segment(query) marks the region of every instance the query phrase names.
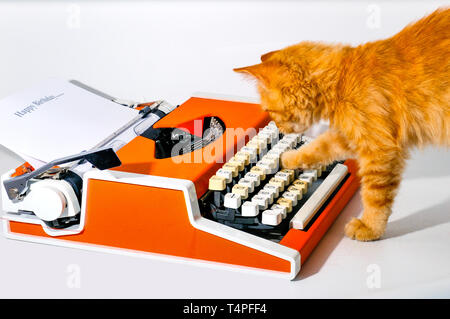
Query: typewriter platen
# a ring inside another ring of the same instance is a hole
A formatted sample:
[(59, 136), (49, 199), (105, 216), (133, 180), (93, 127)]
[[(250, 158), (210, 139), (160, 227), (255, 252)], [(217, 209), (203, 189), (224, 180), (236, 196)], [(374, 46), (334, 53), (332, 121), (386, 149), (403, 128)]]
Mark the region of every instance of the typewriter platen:
[[(280, 154), (288, 149), (300, 147), (309, 141), (307, 137), (294, 134), (282, 135), (257, 104), (223, 99), (193, 97), (176, 108), (165, 105), (142, 114), (132, 138), (114, 149), (119, 161), (100, 168), (92, 162), (75, 160), (61, 175), (63, 180), (70, 174), (77, 183), (70, 183), (67, 191), (58, 193), (62, 201), (55, 214), (37, 216), (33, 211), (33, 205), (39, 206), (39, 197), (29, 201), (25, 210), (15, 206), (33, 193), (40, 183), (62, 182), (60, 177), (40, 175), (29, 181), (28, 191), (22, 192), (21, 198), (11, 199), (4, 186), (5, 182), (32, 170), (10, 171), (2, 177), (3, 221), (6, 236), (10, 238), (81, 248), (150, 256), (155, 257), (168, 256), (186, 261), (197, 261), (268, 272), (294, 279), (306, 259), (359, 186), (354, 162), (350, 160), (313, 170), (282, 170), (279, 165)], [(69, 202), (73, 202), (71, 213), (67, 212)], [(113, 146), (117, 139), (102, 147)], [(148, 116), (153, 117), (150, 122), (143, 121)]]

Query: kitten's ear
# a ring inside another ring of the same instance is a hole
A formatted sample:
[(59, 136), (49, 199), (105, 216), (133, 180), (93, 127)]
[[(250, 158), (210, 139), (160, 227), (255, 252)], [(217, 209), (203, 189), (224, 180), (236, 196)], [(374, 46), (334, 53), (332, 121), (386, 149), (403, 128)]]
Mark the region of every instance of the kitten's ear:
[(274, 51), (272, 51), (262, 55), (261, 57), (261, 61), (264, 62), (268, 59), (274, 54), (280, 51), (278, 50)]
[(270, 76), (274, 70), (274, 64), (272, 63), (262, 63), (254, 65), (240, 68), (238, 68), (232, 69), (236, 72), (246, 74), (251, 76), (259, 80), (264, 84), (268, 84), (270, 77)]

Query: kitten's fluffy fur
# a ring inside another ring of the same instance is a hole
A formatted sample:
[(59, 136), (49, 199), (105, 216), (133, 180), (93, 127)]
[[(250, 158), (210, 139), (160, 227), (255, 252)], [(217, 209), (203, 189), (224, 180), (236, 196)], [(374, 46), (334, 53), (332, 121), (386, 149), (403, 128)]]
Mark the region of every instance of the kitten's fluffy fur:
[(352, 157), (358, 160), (362, 184), (361, 191), (364, 211), (361, 219), (354, 218), (346, 225), (345, 232), (348, 237), (363, 241), (376, 240), (384, 233), (395, 195), (399, 185), (409, 150), (413, 146), (421, 147), (428, 144), (450, 146), (450, 8), (444, 8), (437, 11), (415, 23), (408, 26), (391, 38), (364, 44), (356, 47), (308, 42), (303, 42), (278, 51), (267, 53), (261, 57), (262, 63), (234, 70), (257, 78), (262, 106), (270, 115), (283, 132), (302, 132), (321, 119), (329, 120), (331, 128), (302, 149), (289, 151), (282, 155), (282, 166), (289, 168), (306, 168)]

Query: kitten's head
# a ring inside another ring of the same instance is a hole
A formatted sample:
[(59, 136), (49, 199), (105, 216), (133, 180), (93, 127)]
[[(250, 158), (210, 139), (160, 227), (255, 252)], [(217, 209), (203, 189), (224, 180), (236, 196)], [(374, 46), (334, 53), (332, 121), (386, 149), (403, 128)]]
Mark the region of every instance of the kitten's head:
[(332, 64), (333, 58), (340, 48), (339, 46), (331, 46), (309, 42), (302, 43), (277, 51), (270, 52), (261, 56), (262, 63), (246, 67), (233, 69), (234, 71), (248, 75), (257, 80), (259, 94), (262, 108), (269, 114), (283, 133), (301, 133), (325, 116), (324, 104), (326, 99), (327, 89), (331, 84), (332, 74)]

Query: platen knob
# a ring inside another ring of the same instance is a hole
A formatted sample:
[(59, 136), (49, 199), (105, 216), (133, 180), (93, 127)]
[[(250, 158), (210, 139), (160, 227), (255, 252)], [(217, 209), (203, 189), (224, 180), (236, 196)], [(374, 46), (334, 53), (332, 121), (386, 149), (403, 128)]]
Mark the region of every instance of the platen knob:
[(34, 214), (41, 219), (45, 221), (52, 221), (57, 219), (61, 217), (67, 205), (66, 199), (63, 193), (56, 188), (46, 185), (47, 186), (37, 187), (33, 188), (33, 189), (27, 197), (31, 205), (32, 205)]

